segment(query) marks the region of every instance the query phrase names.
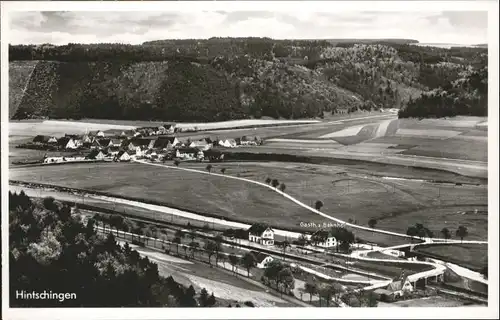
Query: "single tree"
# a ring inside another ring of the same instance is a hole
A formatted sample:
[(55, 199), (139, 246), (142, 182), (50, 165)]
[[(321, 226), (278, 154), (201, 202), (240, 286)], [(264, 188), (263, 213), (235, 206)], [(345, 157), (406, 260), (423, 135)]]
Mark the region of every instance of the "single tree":
[(284, 192), (286, 188), (286, 185), (283, 183), (281, 183), (279, 187), (280, 191)]
[(286, 260), (285, 255), (286, 249), (289, 247), (291, 247), (291, 245), (289, 241), (286, 240), (282, 242), (278, 245), (283, 249), (283, 259)]
[(247, 272), (247, 277), (249, 277), (250, 269), (256, 266), (256, 259), (254, 255), (250, 252), (248, 252), (243, 256), (241, 261), (243, 266), (246, 268)]
[(216, 250), (216, 246), (217, 246), (215, 242), (210, 240), (206, 242), (204, 248), (208, 256), (209, 260), (209, 264), (211, 265), (211, 257), (215, 254)]
[(467, 227), (463, 226), (459, 226), (457, 230), (456, 231), (456, 236), (459, 237), (463, 242), (463, 238), (465, 238), (468, 234), (468, 232)]
[(226, 254), (222, 253), (216, 253), (216, 259), (217, 263), (216, 261), (217, 265), (219, 260), (223, 265), (224, 270), (225, 268), (226, 256), (227, 258)]
[(312, 300), (313, 295), (317, 294), (317, 287), (314, 283), (306, 282), (304, 286), (304, 290), (309, 294), (311, 304)]
[(222, 174), (225, 174), (226, 168), (221, 168), (220, 171)]
[(189, 245), (192, 255), (193, 260), (195, 257), (195, 253), (198, 249), (199, 247), (199, 243), (194, 241), (191, 241)]
[(309, 241), (308, 240), (308, 239), (305, 234), (301, 234), (297, 240), (297, 245), (302, 246), (303, 246), (307, 245)]
[(315, 203), (315, 209), (319, 211), (320, 211), (323, 206), (323, 202), (319, 200), (318, 199)]
[(214, 249), (216, 254), (216, 265), (218, 265), (218, 259), (221, 253), (223, 252), (223, 248), (222, 243), (223, 239), (221, 235), (219, 234), (220, 235), (215, 236), (214, 241), (215, 245)]
[(371, 218), (368, 222), (369, 227), (373, 229), (376, 225), (377, 224), (377, 220), (373, 218)]
[(180, 163), (180, 161), (178, 160), (174, 160), (174, 165), (178, 167)]
[(412, 243), (414, 238), (415, 237), (417, 236), (417, 230), (414, 226), (410, 226), (407, 230), (406, 234), (411, 237), (410, 239)]
[(267, 183), (265, 184), (270, 184), (272, 180), (271, 179), (270, 177), (267, 177), (265, 181)]
[(235, 266), (237, 266), (239, 262), (239, 258), (234, 254), (231, 254), (229, 257), (229, 261), (232, 267), (232, 271), (235, 272)]
[(212, 166), (213, 165), (209, 164), (206, 166), (206, 170), (210, 173), (212, 168)]
[(177, 236), (175, 236), (172, 242), (176, 244), (177, 255), (179, 255), (179, 246), (181, 243), (181, 238)]
[(209, 296), (207, 290), (204, 288), (203, 288), (200, 293), (199, 299), (199, 303), (201, 307), (207, 307), (208, 301)]
[(273, 179), (271, 182), (272, 187), (277, 188), (280, 184), (278, 180), (277, 179)]

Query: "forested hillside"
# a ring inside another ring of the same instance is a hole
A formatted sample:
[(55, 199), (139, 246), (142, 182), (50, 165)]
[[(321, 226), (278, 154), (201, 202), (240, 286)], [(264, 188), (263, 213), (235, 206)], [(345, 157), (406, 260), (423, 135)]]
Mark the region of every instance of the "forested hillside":
[[(94, 219), (89, 219), (87, 224), (82, 223), (80, 215), (73, 213), (71, 208), (54, 200), (53, 198), (31, 199), (22, 192), (18, 194), (9, 192), (9, 229), (10, 299), (11, 307), (198, 307), (197, 294), (192, 286), (187, 288), (176, 282), (172, 277), (164, 278), (159, 275), (158, 266), (146, 257), (142, 257), (127, 244), (123, 246), (119, 245), (112, 234), (105, 235), (96, 232)], [(47, 292), (75, 294), (75, 298), (63, 300), (53, 299), (26, 299), (16, 298), (18, 293), (23, 291), (30, 294), (34, 292), (41, 293)]]
[(218, 121), (236, 119), (265, 117), (295, 119), (302, 118), (321, 118), (327, 112), (338, 113), (385, 108), (401, 108), (400, 117), (430, 117), (460, 114), (485, 115), (487, 110), (487, 48), (459, 48), (445, 49), (407, 45), (410, 41), (360, 44), (347, 42), (300, 40), (274, 40), (266, 38), (213, 38), (206, 40), (160, 40), (137, 45), (110, 44), (51, 46), (10, 46), (10, 117), (15, 119), (34, 118), (99, 118), (177, 121)]

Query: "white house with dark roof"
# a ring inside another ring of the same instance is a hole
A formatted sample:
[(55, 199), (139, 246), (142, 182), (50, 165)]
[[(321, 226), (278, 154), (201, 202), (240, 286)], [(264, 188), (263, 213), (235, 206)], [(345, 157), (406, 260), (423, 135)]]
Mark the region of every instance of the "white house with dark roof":
[(61, 148), (68, 149), (77, 149), (77, 147), (73, 139), (69, 137), (62, 137), (58, 139), (57, 143)]
[(265, 245), (274, 245), (274, 230), (271, 228), (265, 225), (257, 223), (257, 224), (252, 225), (248, 230), (248, 239), (249, 241), (259, 243)]
[(324, 233), (326, 235), (318, 238), (322, 238), (325, 240), (320, 242), (315, 243), (313, 244), (317, 246), (326, 249), (333, 248), (337, 246), (337, 239), (333, 236), (332, 236), (330, 231), (323, 230), (319, 230), (317, 231), (311, 235), (306, 235), (306, 239), (310, 241), (316, 237), (314, 236), (320, 233)]
[(256, 259), (256, 267), (260, 269), (265, 269), (270, 262), (274, 260), (275, 259), (271, 256), (261, 252), (254, 251), (250, 251), (254, 256)]
[(93, 160), (103, 160), (107, 157), (106, 156), (101, 150), (93, 149), (86, 157), (86, 159)]
[(131, 160), (131, 156), (124, 150), (122, 150), (117, 153), (114, 159), (116, 160), (114, 161), (126, 162), (124, 161), (129, 161)]

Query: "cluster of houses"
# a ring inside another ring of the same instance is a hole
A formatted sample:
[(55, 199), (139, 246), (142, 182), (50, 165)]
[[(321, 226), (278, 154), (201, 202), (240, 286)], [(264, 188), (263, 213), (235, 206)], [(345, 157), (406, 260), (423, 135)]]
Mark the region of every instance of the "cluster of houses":
[(176, 132), (173, 125), (164, 126), (142, 128), (107, 134), (102, 131), (92, 131), (82, 135), (67, 134), (59, 138), (41, 135), (35, 137), (30, 145), (39, 149), (86, 152), (85, 156), (81, 154), (71, 157), (45, 157), (43, 162), (48, 163), (88, 160), (101, 160), (126, 161), (143, 158), (153, 160), (177, 159), (184, 160), (200, 160), (221, 161), (224, 155), (213, 147), (233, 148), (239, 146), (259, 145), (263, 141), (258, 137), (243, 136), (237, 139), (213, 139), (208, 137), (192, 141), (188, 136), (183, 142), (171, 134)]

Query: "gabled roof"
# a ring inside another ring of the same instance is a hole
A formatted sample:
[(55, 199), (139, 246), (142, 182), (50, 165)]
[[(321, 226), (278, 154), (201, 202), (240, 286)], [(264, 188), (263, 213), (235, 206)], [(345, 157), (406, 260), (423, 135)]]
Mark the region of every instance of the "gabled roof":
[(70, 140), (72, 140), (72, 138), (68, 137), (62, 137), (58, 139), (57, 144), (60, 145), (64, 146), (67, 145)]
[(129, 143), (131, 143), (136, 146), (148, 146), (151, 141), (151, 139), (138, 139), (136, 138), (129, 141)]
[(110, 143), (111, 139), (105, 138), (103, 139), (99, 139), (98, 141), (100, 145), (106, 146)]
[[(86, 157), (89, 159), (95, 159), (99, 153), (103, 153), (99, 150), (95, 149), (91, 151)], [(103, 154), (104, 156), (104, 153)]]
[(200, 150), (196, 148), (192, 148), (189, 147), (185, 148), (178, 148), (179, 152), (184, 153), (198, 153)]
[(273, 229), (266, 225), (262, 224), (254, 224), (248, 229), (249, 233), (253, 234), (260, 235), (266, 230), (269, 228), (271, 231), (275, 231)]
[(111, 142), (114, 144), (121, 144), (122, 142), (122, 140), (120, 139), (111, 139)]
[(124, 150), (122, 150), (115, 156), (119, 158), (120, 157), (124, 154), (126, 153), (129, 154)]
[(252, 251), (249, 252), (252, 253), (256, 259), (256, 262), (259, 263), (263, 262), (267, 257), (269, 257), (271, 256), (264, 253), (252, 250)]
[(160, 137), (154, 140), (153, 148), (166, 148), (169, 144), (173, 144), (176, 138), (177, 137)]

